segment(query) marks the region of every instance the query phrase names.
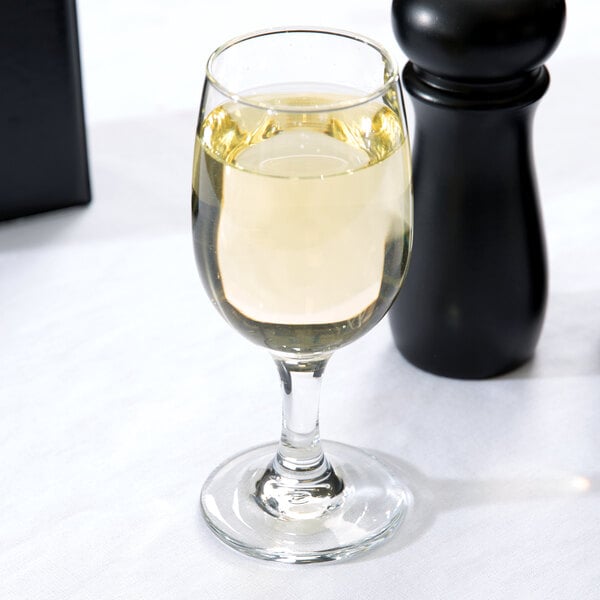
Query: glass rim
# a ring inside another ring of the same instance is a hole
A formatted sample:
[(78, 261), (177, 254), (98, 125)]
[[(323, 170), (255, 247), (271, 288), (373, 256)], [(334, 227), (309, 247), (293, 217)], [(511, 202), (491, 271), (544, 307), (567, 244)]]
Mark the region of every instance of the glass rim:
[[(342, 109), (357, 106), (371, 101), (385, 94), (388, 89), (399, 82), (399, 72), (397, 63), (390, 53), (378, 42), (364, 35), (340, 29), (304, 26), (300, 27), (280, 27), (264, 29), (248, 33), (232, 38), (221, 45), (211, 53), (206, 64), (205, 75), (207, 79), (221, 94), (237, 103), (256, 108), (273, 110), (275, 112), (306, 113)], [(289, 33), (305, 33), (324, 34), (341, 37), (365, 44), (378, 52), (387, 67), (383, 83), (374, 90), (343, 101), (327, 103), (316, 108), (273, 105), (266, 102), (254, 102), (240, 93), (233, 91), (221, 83), (213, 70), (214, 63), (226, 50), (246, 41), (256, 38)]]

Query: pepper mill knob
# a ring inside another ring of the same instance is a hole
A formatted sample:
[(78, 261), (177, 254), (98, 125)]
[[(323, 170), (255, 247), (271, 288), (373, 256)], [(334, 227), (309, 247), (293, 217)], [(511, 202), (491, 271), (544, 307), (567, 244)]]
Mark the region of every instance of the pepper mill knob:
[(558, 44), (564, 27), (565, 7), (564, 0), (393, 0), (392, 17), (395, 35), (410, 61), (403, 70), (403, 83), (415, 106), (413, 169), (415, 235), (410, 268), (402, 289), (389, 314), (396, 346), (410, 362), (428, 371), (456, 378), (485, 378), (511, 370), (531, 358), (540, 335), (545, 311), (547, 287), (545, 247), (531, 147), (531, 127), (535, 106), (549, 85), (549, 74), (543, 63)]
[(392, 7), (392, 22), (397, 40), (409, 59), (421, 69), (444, 77), (463, 80), (484, 79), (508, 79), (541, 66), (557, 46), (563, 31), (565, 19), (565, 2), (561, 0), (394, 0)]

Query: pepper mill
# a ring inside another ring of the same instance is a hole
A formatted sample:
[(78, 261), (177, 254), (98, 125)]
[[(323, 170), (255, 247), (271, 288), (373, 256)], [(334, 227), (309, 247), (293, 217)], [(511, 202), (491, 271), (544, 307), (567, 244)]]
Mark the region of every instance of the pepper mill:
[(395, 343), (407, 360), (424, 370), (449, 377), (475, 379), (490, 377), (515, 368), (532, 357), (542, 328), (547, 294), (547, 279), (544, 240), (531, 147), (531, 125), (537, 102), (549, 87), (549, 73), (543, 64), (559, 42), (564, 27), (565, 3), (561, 0), (393, 0), (392, 15), (395, 36), (410, 61), (403, 70), (403, 83), (415, 106), (415, 127), (413, 161), (414, 209), (414, 242), (411, 264), (403, 288), (389, 313)]

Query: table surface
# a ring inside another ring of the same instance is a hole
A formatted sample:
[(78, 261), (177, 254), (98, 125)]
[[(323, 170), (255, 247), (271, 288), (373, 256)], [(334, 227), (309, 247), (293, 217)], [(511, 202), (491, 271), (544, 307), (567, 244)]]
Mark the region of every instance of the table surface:
[[(255, 12), (239, 3), (149, 2), (80, 0), (79, 5), (94, 199), (92, 205), (0, 224), (0, 593), (2, 599), (121, 599), (387, 598), (600, 599), (600, 170), (597, 165), (600, 118), (597, 108), (600, 50), (596, 33), (598, 10), (591, 1), (572, 2), (564, 40), (549, 65), (554, 81), (538, 110), (535, 125), (535, 148), (551, 275), (547, 319), (534, 361), (518, 370), (490, 381), (459, 381), (437, 377), (413, 368), (396, 352), (385, 320), (366, 336), (334, 356), (324, 377), (321, 423), (323, 436), (378, 451), (403, 469), (416, 497), (405, 524), (386, 544), (361, 557), (338, 563), (304, 566), (273, 564), (241, 556), (218, 542), (199, 518), (198, 498), (202, 482), (217, 463), (241, 449), (278, 437), (279, 387), (275, 369), (264, 351), (247, 343), (222, 321), (204, 294), (193, 261), (189, 216), (190, 170), (196, 107), (202, 78), (201, 64), (212, 47), (241, 31), (299, 21), (292, 8), (273, 2), (254, 3)], [(392, 45), (387, 2), (304, 2), (302, 21), (360, 31)]]

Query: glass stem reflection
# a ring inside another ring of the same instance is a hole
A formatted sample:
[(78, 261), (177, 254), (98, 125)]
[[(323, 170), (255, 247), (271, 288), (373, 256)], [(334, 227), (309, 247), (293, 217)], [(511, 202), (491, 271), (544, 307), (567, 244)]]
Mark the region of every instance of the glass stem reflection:
[(330, 356), (304, 360), (274, 357), (280, 375), (283, 395), (282, 432), (277, 454), (256, 485), (255, 499), (262, 508), (273, 516), (285, 519), (314, 519), (338, 507), (343, 499), (343, 482), (334, 471), (323, 452), (319, 431), (319, 408), (321, 377)]

